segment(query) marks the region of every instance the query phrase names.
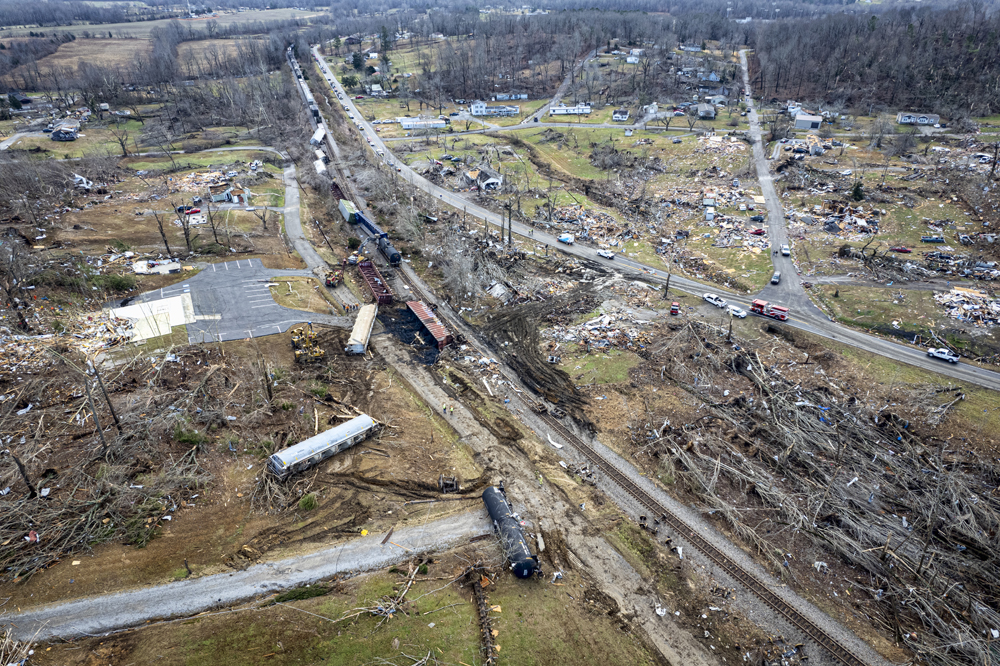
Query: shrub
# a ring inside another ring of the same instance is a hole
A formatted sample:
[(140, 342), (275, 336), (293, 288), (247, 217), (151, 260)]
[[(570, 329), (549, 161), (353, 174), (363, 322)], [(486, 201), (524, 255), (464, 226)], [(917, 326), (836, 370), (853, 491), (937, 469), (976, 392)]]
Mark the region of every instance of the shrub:
[(329, 592), (329, 588), (317, 585), (318, 586), (301, 587), (290, 590), (280, 594), (275, 598), (275, 602), (279, 603), (297, 600), (304, 600), (324, 595)]
[(318, 505), (318, 503), (315, 494), (310, 493), (303, 496), (298, 503), (299, 509), (303, 511), (313, 511)]
[(348, 240), (348, 248), (351, 250), (355, 250), (359, 248), (361, 244), (361, 239), (354, 237), (350, 237)]
[(95, 276), (90, 280), (93, 285), (105, 290), (117, 292), (128, 292), (136, 286), (136, 278), (132, 275), (126, 275), (108, 274), (106, 275), (99, 275)]
[(195, 430), (187, 430), (180, 424), (176, 424), (174, 431), (174, 439), (180, 443), (186, 444), (193, 447), (200, 446), (205, 443), (207, 437)]

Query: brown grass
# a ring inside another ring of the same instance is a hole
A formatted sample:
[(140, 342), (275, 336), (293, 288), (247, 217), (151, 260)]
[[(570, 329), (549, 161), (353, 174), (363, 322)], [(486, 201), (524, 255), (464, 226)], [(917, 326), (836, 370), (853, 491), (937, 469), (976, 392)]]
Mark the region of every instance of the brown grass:
[(178, 61), (182, 69), (186, 67), (194, 67), (195, 61), (199, 60), (210, 65), (214, 62), (216, 52), (220, 61), (236, 56), (238, 40), (224, 39), (214, 39), (180, 43), (177, 48)]
[[(43, 72), (51, 68), (68, 68), (75, 70), (80, 62), (86, 61), (96, 65), (128, 67), (134, 62), (137, 55), (148, 55), (152, 45), (148, 40), (128, 39), (80, 39), (61, 45), (55, 53), (39, 61), (39, 69)], [(18, 67), (9, 75), (16, 80), (22, 68)]]

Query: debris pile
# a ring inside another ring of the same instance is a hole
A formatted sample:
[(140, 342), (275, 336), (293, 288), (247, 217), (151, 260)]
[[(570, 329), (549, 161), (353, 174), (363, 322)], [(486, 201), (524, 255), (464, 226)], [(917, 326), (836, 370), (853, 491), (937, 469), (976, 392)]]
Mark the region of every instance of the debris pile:
[(886, 214), (885, 210), (859, 205), (853, 205), (837, 200), (824, 200), (822, 205), (816, 205), (806, 210), (796, 210), (791, 207), (786, 207), (786, 215), (789, 219), (806, 226), (823, 225), (823, 230), (832, 234), (857, 234), (859, 239), (868, 234), (877, 234), (879, 230), (879, 217)]
[[(692, 321), (671, 335), (657, 338), (650, 361), (631, 374), (634, 381), (653, 387), (664, 385), (685, 387), (699, 406), (688, 423), (671, 423), (675, 412), (646, 413), (633, 434), (638, 457), (651, 457), (649, 464), (685, 479), (709, 511), (765, 557), (772, 569), (801, 582), (812, 581), (836, 604), (888, 634), (894, 634), (924, 662), (949, 666), (990, 661), (993, 628), (1000, 628), (1000, 614), (993, 603), (1000, 576), (991, 559), (1000, 526), (1000, 497), (990, 491), (999, 470), (995, 461), (976, 451), (963, 439), (938, 437), (934, 426), (964, 395), (959, 388), (931, 386), (907, 391), (895, 388), (890, 400), (871, 387), (832, 380), (823, 369), (839, 362), (829, 351), (802, 359), (801, 351), (789, 349), (777, 358), (740, 340), (725, 344), (726, 330)], [(801, 546), (803, 536), (812, 543), (810, 549)], [(812, 547), (826, 552), (819, 558)]]
[(704, 135), (698, 137), (699, 147), (693, 151), (697, 154), (710, 153), (717, 154), (734, 155), (744, 153), (748, 148), (747, 144), (732, 136), (728, 137), (728, 140), (722, 136), (716, 135)]
[(650, 333), (641, 329), (640, 325), (648, 322), (637, 321), (633, 316), (622, 310), (617, 310), (578, 325), (556, 325), (544, 330), (541, 337), (551, 339), (550, 351), (556, 351), (562, 343), (575, 343), (586, 351), (616, 349), (636, 352), (646, 349), (651, 340)]
[(984, 292), (967, 288), (953, 287), (948, 293), (935, 293), (934, 300), (944, 307), (949, 317), (958, 320), (971, 322), (977, 326), (997, 326), (1000, 322), (1000, 300), (993, 298)]

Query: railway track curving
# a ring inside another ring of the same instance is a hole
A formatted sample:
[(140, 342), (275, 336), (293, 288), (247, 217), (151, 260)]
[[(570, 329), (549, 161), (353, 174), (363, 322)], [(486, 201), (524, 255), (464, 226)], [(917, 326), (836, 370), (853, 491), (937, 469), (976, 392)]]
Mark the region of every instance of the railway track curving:
[[(845, 666), (869, 666), (869, 662), (856, 655), (853, 651), (774, 592), (769, 585), (728, 556), (670, 509), (658, 501), (603, 455), (569, 430), (555, 417), (547, 413), (538, 416), (541, 420), (557, 432), (591, 464), (601, 471), (615, 484), (693, 548), (700, 552), (740, 585), (760, 600), (816, 645), (824, 650), (834, 659)], [(330, 155), (338, 183), (344, 190), (344, 194), (358, 204), (360, 200), (334, 151), (324, 143), (323, 147)], [(439, 309), (437, 315), (455, 330), (464, 332), (469, 342), (475, 341), (472, 346), (483, 347), (464, 321), (456, 321)], [(401, 269), (393, 272), (396, 279), (405, 283), (416, 298), (430, 302), (418, 284), (408, 278)], [(529, 412), (532, 406), (516, 394), (511, 398), (522, 403)], [(506, 373), (502, 372), (507, 379), (512, 380)], [(327, 127), (327, 135), (333, 140)]]
[(633, 481), (614, 464), (570, 431), (553, 416), (546, 414), (540, 418), (555, 430), (588, 460), (661, 522), (671, 528), (676, 534), (709, 559), (733, 579), (763, 602), (816, 644), (845, 666), (868, 666), (867, 662), (857, 656), (846, 646), (784, 600), (755, 575), (746, 570), (711, 543), (668, 508), (664, 506)]

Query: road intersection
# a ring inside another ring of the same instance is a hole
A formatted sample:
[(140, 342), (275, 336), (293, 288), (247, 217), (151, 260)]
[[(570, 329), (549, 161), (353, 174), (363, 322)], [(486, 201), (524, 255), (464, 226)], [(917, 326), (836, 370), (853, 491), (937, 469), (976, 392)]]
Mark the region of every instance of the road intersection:
[[(758, 296), (792, 308), (792, 316), (784, 325), (950, 377), (995, 390), (1000, 390), (1000, 373), (967, 364), (950, 365), (928, 357), (924, 350), (865, 334), (834, 322), (811, 302), (806, 294), (792, 260), (779, 254), (773, 256), (774, 267), (782, 272), (782, 282), (773, 289), (769, 286), (756, 296), (737, 295), (687, 278), (669, 275), (670, 288), (699, 296), (707, 291), (718, 293), (730, 302), (748, 309), (751, 301)], [(314, 57), (334, 91), (340, 93), (341, 100), (355, 116), (358, 127), (369, 141), (376, 159), (391, 160), (404, 180), (433, 197), (470, 215), (498, 226), (503, 222), (500, 215), (474, 204), (460, 195), (435, 185), (394, 157), (388, 147), (354, 105), (346, 91), (322, 57), (318, 46), (313, 49)], [(557, 247), (563, 252), (604, 265), (605, 269), (617, 270), (653, 283), (666, 283), (669, 273), (663, 268), (649, 266), (620, 255), (613, 261), (597, 256), (597, 249), (578, 244), (566, 245), (558, 243), (555, 236), (514, 220), (511, 224), (513, 232), (535, 242)], [(782, 208), (767, 167), (760, 136), (759, 118), (754, 108), (747, 115), (751, 120), (751, 136), (754, 140), (754, 158), (768, 210), (770, 240), (774, 248), (788, 241)], [(745, 52), (740, 59), (744, 69), (744, 84), (749, 94)], [(384, 159), (377, 154), (383, 150)]]

